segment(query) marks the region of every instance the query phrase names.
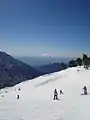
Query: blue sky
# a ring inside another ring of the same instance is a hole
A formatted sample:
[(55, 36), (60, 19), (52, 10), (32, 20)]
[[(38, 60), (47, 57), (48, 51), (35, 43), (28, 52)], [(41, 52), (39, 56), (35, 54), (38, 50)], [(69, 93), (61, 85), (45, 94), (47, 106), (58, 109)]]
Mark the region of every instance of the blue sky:
[(1, 50), (16, 56), (41, 56), (44, 54), (49, 54), (53, 56), (77, 56), (84, 52), (86, 53), (90, 53), (90, 1), (88, 0), (0, 0), (0, 48)]

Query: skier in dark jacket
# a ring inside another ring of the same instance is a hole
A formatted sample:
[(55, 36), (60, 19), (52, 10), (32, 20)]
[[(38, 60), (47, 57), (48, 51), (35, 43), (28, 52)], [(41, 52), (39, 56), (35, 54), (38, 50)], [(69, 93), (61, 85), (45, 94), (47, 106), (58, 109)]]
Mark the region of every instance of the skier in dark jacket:
[(17, 95), (17, 99), (19, 99), (19, 95)]
[(54, 96), (53, 100), (58, 100), (58, 94), (56, 88), (54, 91)]
[(63, 94), (64, 94), (61, 89), (60, 91), (60, 95)]
[(87, 94), (87, 87), (85, 85), (83, 89), (84, 90), (84, 94)]

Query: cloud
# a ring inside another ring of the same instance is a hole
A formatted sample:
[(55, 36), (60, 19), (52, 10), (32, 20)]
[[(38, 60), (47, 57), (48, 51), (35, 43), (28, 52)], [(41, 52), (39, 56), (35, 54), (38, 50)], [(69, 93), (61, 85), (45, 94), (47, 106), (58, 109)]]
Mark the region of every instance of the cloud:
[(43, 57), (52, 57), (52, 56), (46, 53), (45, 54), (44, 52)]

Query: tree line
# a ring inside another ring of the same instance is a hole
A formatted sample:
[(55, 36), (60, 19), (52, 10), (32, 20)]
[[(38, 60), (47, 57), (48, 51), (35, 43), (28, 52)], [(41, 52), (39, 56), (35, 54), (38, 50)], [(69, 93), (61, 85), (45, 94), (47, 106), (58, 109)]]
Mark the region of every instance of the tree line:
[(71, 67), (82, 66), (83, 64), (84, 68), (88, 69), (90, 66), (90, 56), (86, 55), (88, 54), (83, 54), (82, 58), (79, 57), (79, 58), (71, 60), (72, 61), (69, 61), (68, 67)]

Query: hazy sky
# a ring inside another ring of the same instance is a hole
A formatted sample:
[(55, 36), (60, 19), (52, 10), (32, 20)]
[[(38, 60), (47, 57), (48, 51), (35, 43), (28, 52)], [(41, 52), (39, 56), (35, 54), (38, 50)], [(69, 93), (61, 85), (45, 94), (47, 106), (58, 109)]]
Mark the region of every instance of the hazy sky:
[(9, 53), (13, 55), (24, 56), (41, 56), (44, 54), (49, 54), (53, 56), (76, 56), (83, 52), (85, 52), (89, 53), (90, 51), (90, 0), (0, 0), (0, 49)]

